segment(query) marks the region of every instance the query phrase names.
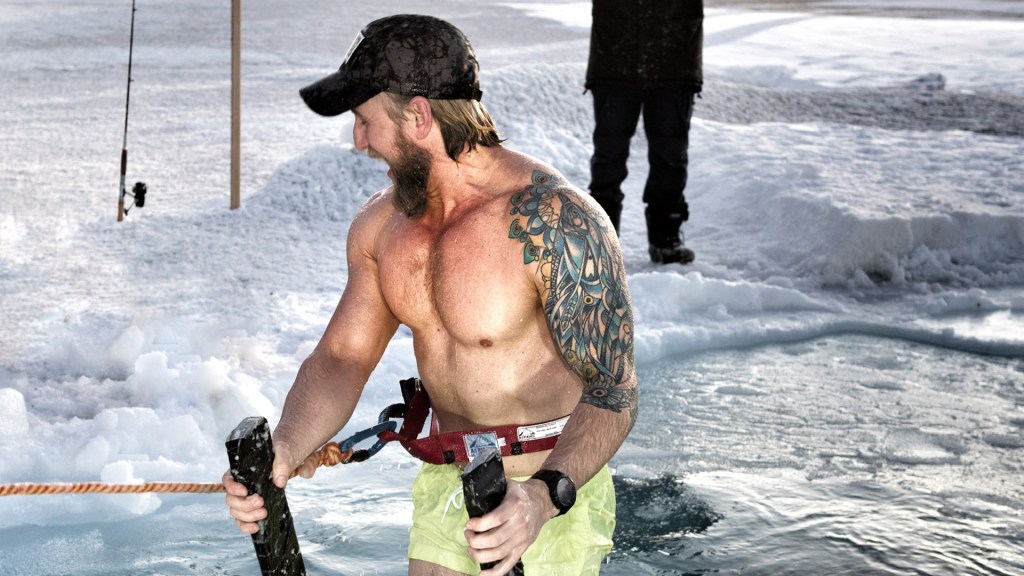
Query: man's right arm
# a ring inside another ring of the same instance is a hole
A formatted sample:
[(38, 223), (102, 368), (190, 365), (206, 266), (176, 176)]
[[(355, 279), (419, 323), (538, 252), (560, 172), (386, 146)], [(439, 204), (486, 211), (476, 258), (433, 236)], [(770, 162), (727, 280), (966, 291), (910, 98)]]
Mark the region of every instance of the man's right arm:
[[(312, 476), (315, 465), (309, 456), (337, 433), (349, 420), (371, 373), (380, 359), (399, 323), (384, 300), (380, 287), (374, 248), (382, 219), (387, 215), (374, 202), (388, 201), (377, 195), (354, 220), (347, 239), (348, 279), (340, 301), (317, 346), (303, 362), (286, 399), (279, 422), (273, 434), (276, 455), (272, 473), (275, 484), (283, 488), (292, 471), (302, 463), (301, 475)], [(263, 503), (256, 496), (246, 497), (245, 489), (225, 473), (223, 480), (228, 493), (227, 503), (242, 532), (255, 533), (255, 522), (264, 517)]]

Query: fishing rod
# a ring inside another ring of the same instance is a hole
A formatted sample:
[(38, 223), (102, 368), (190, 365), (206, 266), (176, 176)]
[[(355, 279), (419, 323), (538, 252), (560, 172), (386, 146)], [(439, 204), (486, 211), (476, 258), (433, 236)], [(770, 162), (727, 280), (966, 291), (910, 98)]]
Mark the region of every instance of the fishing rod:
[(136, 182), (130, 195), (127, 191), (125, 186), (127, 162), (127, 139), (130, 93), (132, 60), (134, 39), (134, 27), (136, 7), (135, 0), (132, 0), (132, 10), (128, 67), (128, 74), (126, 92), (125, 118), (120, 169), (120, 180), (117, 221), (121, 222), (129, 210), (125, 207), (125, 199), (126, 195), (132, 196), (136, 207), (143, 207), (147, 190), (145, 183), (141, 182)]

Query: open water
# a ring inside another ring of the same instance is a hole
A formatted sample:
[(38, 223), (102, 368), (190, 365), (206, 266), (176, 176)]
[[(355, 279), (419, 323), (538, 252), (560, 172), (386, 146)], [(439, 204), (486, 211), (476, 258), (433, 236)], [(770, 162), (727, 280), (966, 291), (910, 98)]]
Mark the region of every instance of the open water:
[[(982, 356), (905, 341), (866, 336), (834, 336), (803, 342), (715, 352), (659, 362), (640, 371), (644, 389), (642, 416), (626, 449), (613, 460), (619, 507), (616, 546), (603, 573), (610, 575), (781, 574), (804, 575), (1012, 575), (1024, 572), (1024, 499), (1020, 480), (1024, 459), (1023, 422), (1017, 409), (1024, 401), (1024, 360)], [(235, 533), (219, 495), (166, 497), (164, 507), (150, 515), (100, 523), (71, 518), (69, 525), (25, 526), (0, 531), (0, 571), (9, 576), (176, 574), (254, 574), (258, 567), (248, 538)], [(292, 481), (288, 495), (310, 575), (404, 574), (402, 554), (407, 540), (408, 492), (416, 466), (398, 447), (388, 447), (372, 461), (320, 471), (312, 481)], [(111, 502), (122, 496), (90, 496)]]

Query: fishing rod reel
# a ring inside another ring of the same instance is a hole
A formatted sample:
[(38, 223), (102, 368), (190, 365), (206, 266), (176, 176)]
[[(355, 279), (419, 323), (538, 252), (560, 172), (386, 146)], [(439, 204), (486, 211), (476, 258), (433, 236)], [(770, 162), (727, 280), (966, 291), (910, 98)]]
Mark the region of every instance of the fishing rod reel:
[[(131, 192), (125, 192), (125, 195), (133, 198), (133, 206), (141, 208), (144, 206), (147, 192), (147, 185), (143, 182), (139, 181), (134, 184)], [(123, 210), (125, 215), (128, 214), (130, 207), (126, 206)]]

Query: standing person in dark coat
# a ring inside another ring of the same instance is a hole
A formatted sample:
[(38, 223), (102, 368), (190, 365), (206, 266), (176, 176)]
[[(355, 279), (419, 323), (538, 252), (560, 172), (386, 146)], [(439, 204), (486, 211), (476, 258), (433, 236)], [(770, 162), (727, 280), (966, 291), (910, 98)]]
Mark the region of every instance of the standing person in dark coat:
[(618, 232), (624, 196), (620, 187), (626, 176), (630, 142), (642, 110), (648, 146), (649, 171), (643, 195), (651, 261), (656, 263), (691, 262), (695, 253), (683, 245), (681, 226), (690, 216), (684, 193), (687, 178), (688, 136), (695, 96), (702, 87), (703, 0), (593, 0), (593, 23), (586, 86), (593, 94), (596, 124), (593, 137), (594, 153), (591, 159), (590, 193), (605, 210)]

